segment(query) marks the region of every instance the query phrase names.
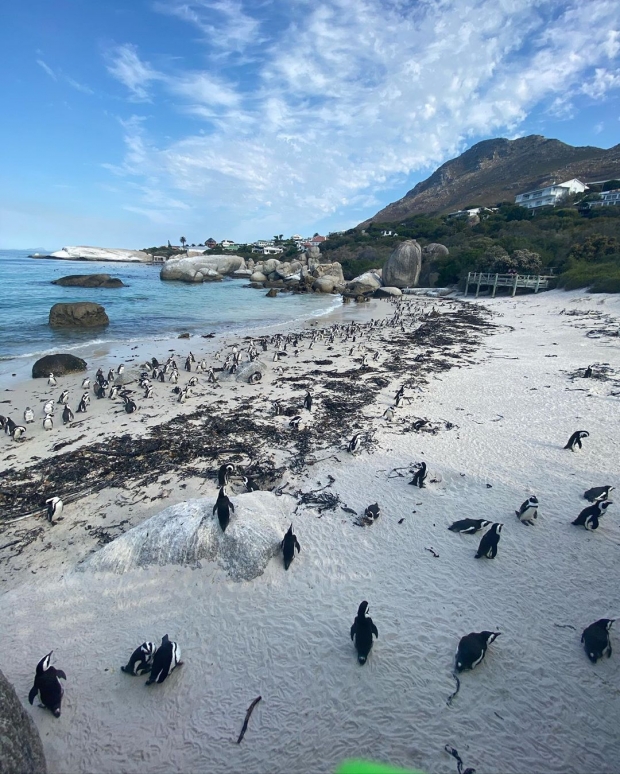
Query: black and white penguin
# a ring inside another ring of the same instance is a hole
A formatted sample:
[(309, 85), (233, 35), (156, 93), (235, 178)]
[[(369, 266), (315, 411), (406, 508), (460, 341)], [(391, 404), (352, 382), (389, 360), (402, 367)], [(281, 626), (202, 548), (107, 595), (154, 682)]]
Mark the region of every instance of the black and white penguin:
[(584, 498), (593, 503), (600, 500), (607, 500), (610, 494), (614, 487), (609, 485), (601, 487), (594, 487), (584, 492)]
[(145, 399), (154, 397), (153, 396), (153, 389), (152, 385), (148, 384), (150, 385), (145, 386), (145, 391), (143, 396)]
[(262, 379), (262, 373), (259, 371), (255, 371), (250, 375), (248, 379), (248, 383), (252, 385), (258, 384)]
[(117, 375), (122, 375), (125, 369), (125, 368), (124, 364), (120, 364), (117, 369)]
[(501, 523), (493, 523), (487, 532), (483, 536), (480, 542), (475, 558), (480, 558), (484, 557), (492, 559), (496, 557), (501, 530), (503, 526)]
[(573, 525), (582, 526), (589, 531), (594, 531), (598, 529), (600, 517), (605, 513), (607, 509), (612, 504), (612, 501), (606, 500), (600, 500), (582, 510), (576, 519), (572, 523)]
[(86, 377), (85, 377), (82, 382), (81, 387), (84, 389), (88, 389), (90, 386), (90, 378)]
[(393, 421), (395, 414), (394, 407), (388, 407), (383, 414), (383, 418), (387, 420), (386, 421), (391, 423)]
[(501, 634), (498, 632), (483, 631), (478, 633), (471, 633), (461, 638), (455, 656), (455, 671), (460, 672), (474, 668), (484, 659), (488, 645), (492, 643)]
[(63, 408), (62, 419), (64, 425), (74, 420), (74, 415), (68, 404)]
[(34, 413), (32, 409), (29, 407), (27, 407), (24, 412), (24, 419), (26, 423), (33, 423), (35, 419)]
[(585, 652), (590, 660), (595, 664), (604, 654), (609, 658), (612, 653), (609, 631), (615, 619), (599, 619), (584, 630), (581, 637), (581, 641), (584, 645)]
[(188, 356), (186, 359), (184, 366), (185, 370), (189, 372), (191, 371), (191, 366), (192, 362), (190, 357)]
[(58, 401), (56, 402), (60, 405), (62, 404), (66, 405), (68, 404), (69, 396), (69, 392), (68, 390), (64, 390), (59, 397)]
[(218, 487), (224, 487), (228, 485), (230, 477), (234, 471), (234, 465), (228, 463), (220, 466), (218, 473)]
[(275, 416), (279, 416), (283, 414), (282, 408), (279, 402), (280, 401), (274, 401), (272, 405), (273, 405), (274, 413)]
[(310, 390), (309, 389), (306, 393), (304, 400), (304, 408), (310, 412), (312, 411), (313, 398), (312, 394)]
[(193, 387), (197, 385), (198, 381), (197, 377), (194, 376), (189, 379), (187, 384), (189, 387)]
[(302, 417), (299, 415), (295, 415), (297, 416), (292, 417), (288, 424), (291, 428), (295, 430), (299, 430), (299, 425), (300, 425), (302, 421)]
[(17, 425), (15, 425), (12, 431), (11, 435), (13, 440), (17, 441), (21, 440), (21, 439), (26, 432), (26, 427)]
[(217, 500), (213, 508), (213, 514), (217, 512), (218, 520), (223, 532), (225, 532), (230, 520), (230, 511), (234, 512), (234, 506), (228, 497), (226, 491), (226, 487), (222, 486), (219, 491)]
[(121, 388), (120, 385), (113, 385), (110, 389), (108, 397), (112, 400), (115, 400), (119, 393)]
[(145, 642), (134, 650), (126, 666), (121, 666), (121, 670), (127, 674), (136, 675), (141, 675), (151, 671), (154, 656), (157, 649), (156, 645), (151, 642)]
[(50, 373), (48, 379), (48, 386), (54, 387), (57, 386), (57, 381), (53, 373)]
[(359, 606), (357, 614), (350, 631), (351, 640), (354, 640), (356, 649), (358, 654), (358, 662), (363, 666), (366, 662), (373, 645), (373, 635), (378, 639), (378, 630), (371, 618), (366, 616), (368, 609), (368, 601), (363, 601)]
[(11, 434), (16, 424), (10, 417), (6, 417), (2, 416), (2, 426), (6, 434)]
[(515, 513), (521, 522), (527, 525), (533, 525), (535, 519), (537, 519), (539, 503), (535, 496), (531, 496), (529, 499), (522, 503), (519, 509)]
[(145, 684), (150, 685), (156, 682), (162, 684), (172, 671), (183, 663), (180, 659), (180, 649), (177, 643), (169, 640), (167, 633), (162, 639), (162, 641), (154, 656), (149, 678)]
[(360, 448), (363, 435), (362, 433), (356, 433), (348, 443), (347, 449), (351, 454), (355, 454)]
[(106, 393), (105, 388), (101, 383), (97, 382), (94, 386), (94, 391), (97, 398), (100, 399), (105, 398)]
[(295, 534), (293, 532), (293, 525), (292, 522), (281, 543), (281, 548), (283, 552), (284, 566), (287, 571), (294, 558), (295, 549), (300, 553), (300, 545)]
[(380, 507), (378, 503), (374, 503), (366, 507), (362, 521), (366, 525), (370, 525), (377, 521), (379, 517), (381, 512)]
[(585, 378), (589, 378), (592, 376), (593, 370), (591, 365), (589, 365), (585, 370), (583, 374), (584, 379)]
[(124, 408), (127, 414), (129, 414), (133, 413), (137, 410), (137, 406), (135, 402), (131, 399), (127, 399), (125, 403)]
[(77, 410), (78, 413), (86, 413), (87, 409), (87, 404), (85, 399), (83, 395), (79, 403)]
[(43, 429), (47, 431), (51, 431), (53, 428), (53, 420), (51, 415), (50, 414), (46, 414), (45, 418), (43, 420)]
[(63, 502), (60, 497), (55, 496), (51, 498), (49, 498), (45, 501), (47, 508), (46, 517), (50, 524), (54, 524), (54, 517), (59, 518), (62, 513), (63, 509)]
[(45, 403), (43, 411), (45, 415), (53, 415), (54, 411), (54, 404), (53, 400), (49, 400)]
[(413, 477), (413, 479), (408, 484), (422, 488), (425, 486), (425, 480), (427, 477), (427, 466), (425, 462), (422, 462)]
[(480, 519), (465, 519), (456, 521), (447, 528), (451, 531), (466, 534), (474, 534), (490, 525), (491, 521)]
[(582, 439), (589, 437), (589, 431), (577, 431), (572, 434), (564, 448), (575, 452), (575, 447), (578, 446), (581, 450), (582, 446)]
[(35, 675), (34, 684), (29, 693), (28, 699), (30, 704), (33, 705), (34, 699), (38, 695), (42, 707), (49, 709), (56, 718), (60, 717), (61, 713), (61, 704), (64, 691), (58, 679), (67, 679), (64, 671), (51, 666), (51, 658), (53, 650), (37, 664)]
[(259, 486), (253, 479), (243, 476), (242, 481), (245, 486), (247, 491), (250, 492), (257, 491), (261, 491)]

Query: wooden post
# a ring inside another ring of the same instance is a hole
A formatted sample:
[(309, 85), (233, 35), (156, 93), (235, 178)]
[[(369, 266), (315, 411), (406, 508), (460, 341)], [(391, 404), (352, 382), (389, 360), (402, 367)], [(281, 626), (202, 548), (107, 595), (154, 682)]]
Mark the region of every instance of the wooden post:
[(515, 274), (513, 286), (512, 291), (512, 297), (515, 297), (518, 281), (519, 274)]
[(492, 298), (495, 298), (497, 285), (498, 283), (498, 276), (499, 276), (496, 272), (495, 276), (492, 293)]
[(478, 275), (477, 287), (476, 289), (475, 298), (478, 298), (480, 289), (482, 274), (482, 272), (479, 272)]
[(470, 283), (471, 272), (468, 272), (468, 274), (465, 291), (465, 296), (469, 295), (468, 294), (469, 283)]
[(538, 275), (536, 281), (535, 289), (535, 293), (537, 293), (539, 289), (541, 277), (542, 276)]

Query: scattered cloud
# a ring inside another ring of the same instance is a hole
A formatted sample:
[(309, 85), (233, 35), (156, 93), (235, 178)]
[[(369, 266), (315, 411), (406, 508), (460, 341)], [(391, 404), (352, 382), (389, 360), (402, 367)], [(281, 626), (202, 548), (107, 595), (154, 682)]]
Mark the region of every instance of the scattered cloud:
[(93, 95), (94, 91), (89, 87), (83, 84), (68, 76), (64, 76), (65, 81), (74, 89), (88, 95)]
[(36, 61), (39, 66), (55, 81), (59, 80), (58, 79), (54, 71), (41, 59), (37, 59)]
[(76, 90), (89, 95), (95, 94), (93, 90), (87, 86), (77, 81), (64, 73), (59, 69), (55, 71), (44, 61), (41, 59), (36, 59), (36, 63), (56, 82), (60, 80), (65, 82)]

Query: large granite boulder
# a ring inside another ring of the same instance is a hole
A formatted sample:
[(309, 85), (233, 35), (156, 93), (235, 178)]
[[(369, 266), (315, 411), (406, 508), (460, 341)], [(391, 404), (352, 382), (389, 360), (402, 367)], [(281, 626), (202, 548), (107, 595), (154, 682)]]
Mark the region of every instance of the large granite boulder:
[(312, 287), (315, 292), (324, 293), (333, 293), (335, 286), (335, 282), (333, 277), (325, 275), (327, 276), (320, 277), (314, 280)]
[(345, 282), (342, 267), (339, 262), (334, 262), (332, 263), (320, 264), (316, 265), (312, 271), (313, 276), (317, 278), (328, 276), (333, 278), (335, 286)]
[(279, 259), (273, 258), (264, 261), (262, 272), (267, 275), (268, 275), (276, 271), (280, 263)]
[(80, 287), (92, 288), (96, 287), (111, 288), (125, 287), (124, 283), (119, 278), (115, 278), (108, 274), (91, 274), (89, 275), (71, 275), (57, 279), (52, 281), (52, 284), (61, 286)]
[(293, 268), (291, 264), (283, 262), (279, 264), (275, 270), (275, 274), (281, 279), (285, 279), (295, 273)]
[(92, 302), (77, 302), (75, 303), (59, 303), (54, 305), (51, 309), (49, 315), (49, 325), (52, 327), (58, 327), (62, 328), (71, 327), (95, 327), (109, 325), (109, 319), (103, 306)]
[(222, 276), (231, 275), (236, 271), (245, 268), (245, 262), (242, 257), (235, 255), (203, 255), (203, 256), (176, 258), (168, 260), (162, 267), (160, 274), (160, 279), (168, 281), (196, 282), (215, 281), (220, 280)]
[(349, 296), (356, 297), (374, 293), (378, 289), (383, 286), (382, 280), (375, 271), (368, 271), (357, 277), (346, 284), (344, 293)]
[(431, 243), (422, 248), (422, 253), (425, 260), (427, 257), (434, 258), (438, 258), (445, 257), (449, 256), (449, 250), (446, 246), (439, 243)]
[(37, 729), (32, 719), (20, 702), (17, 693), (0, 670), (0, 774), (46, 774), (47, 768), (42, 743)]
[(56, 376), (62, 376), (71, 373), (75, 373), (87, 370), (87, 364), (85, 360), (70, 354), (55, 354), (48, 355), (36, 361), (32, 368), (32, 378), (48, 378), (51, 372)]
[(267, 281), (267, 277), (260, 271), (254, 271), (250, 277), (250, 281), (253, 283), (262, 283), (266, 281)]
[(35, 254), (29, 257), (36, 258), (46, 258), (70, 260), (91, 261), (130, 262), (141, 262), (146, 263), (151, 261), (151, 256), (145, 252), (127, 249), (115, 248), (106, 248), (86, 246), (68, 246), (49, 255), (41, 254)]
[(431, 243), (422, 249), (423, 260), (418, 285), (422, 287), (435, 287), (438, 281), (440, 266), (440, 260), (448, 256), (449, 252), (448, 248), (441, 244), (437, 243)]
[(420, 245), (414, 240), (406, 240), (398, 245), (392, 253), (385, 264), (383, 270), (383, 283), (387, 286), (400, 288), (413, 287), (417, 286), (420, 274), (422, 261), (422, 254)]
[(376, 290), (374, 296), (377, 298), (385, 298), (402, 296), (402, 292), (399, 288), (393, 287), (383, 287)]

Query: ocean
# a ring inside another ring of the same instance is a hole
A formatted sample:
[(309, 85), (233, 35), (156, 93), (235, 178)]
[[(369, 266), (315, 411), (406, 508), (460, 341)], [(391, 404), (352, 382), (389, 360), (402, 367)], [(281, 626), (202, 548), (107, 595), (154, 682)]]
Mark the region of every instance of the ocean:
[[(162, 282), (159, 277), (160, 267), (153, 265), (121, 263), (70, 261), (29, 258), (30, 250), (0, 250), (0, 374), (18, 365), (15, 360), (32, 359), (54, 352), (73, 352), (78, 355), (80, 348), (117, 341), (140, 342), (175, 336), (183, 332), (200, 335), (269, 326), (302, 320), (327, 313), (342, 304), (340, 296), (313, 294), (303, 295), (283, 294), (274, 299), (266, 297), (266, 292), (248, 288), (246, 280), (225, 279), (221, 282), (192, 285), (179, 282)], [(48, 324), (49, 310), (56, 302), (94, 301), (103, 305), (110, 319), (110, 325), (101, 329), (53, 330)], [(62, 287), (51, 284), (53, 280), (70, 274), (107, 273), (120, 278), (128, 287), (114, 289)]]

